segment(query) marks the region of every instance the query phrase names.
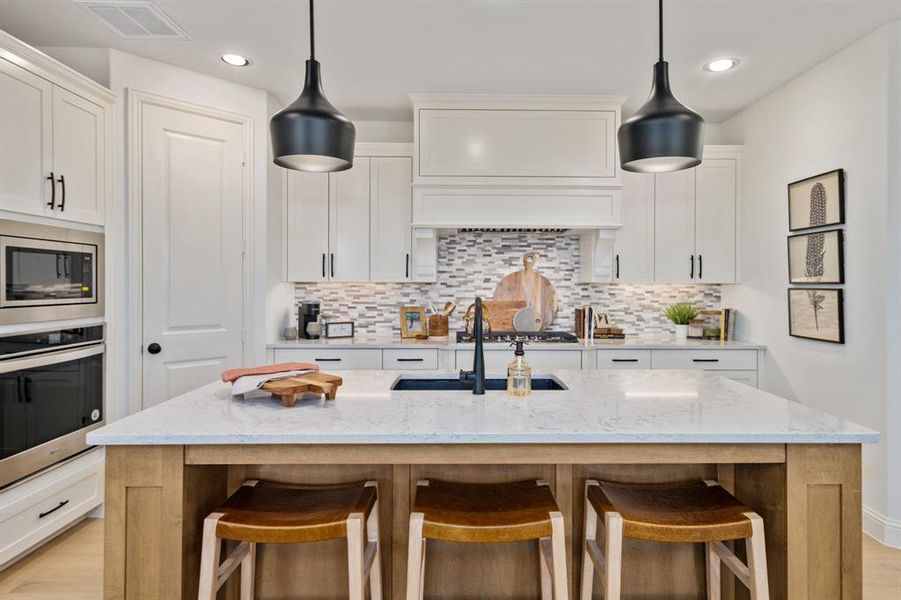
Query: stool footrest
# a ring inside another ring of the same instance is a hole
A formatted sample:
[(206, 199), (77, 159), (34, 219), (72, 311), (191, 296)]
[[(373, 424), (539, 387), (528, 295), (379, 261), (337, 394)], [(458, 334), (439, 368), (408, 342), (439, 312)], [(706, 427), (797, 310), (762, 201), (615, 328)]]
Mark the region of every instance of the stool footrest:
[(235, 570), (240, 566), (241, 562), (251, 551), (251, 545), (247, 542), (241, 542), (236, 548), (217, 569), (217, 589), (221, 588)]
[(725, 566), (726, 565), (745, 586), (750, 588), (750, 570), (722, 541), (712, 542), (711, 547), (713, 551)]
[(595, 540), (591, 539), (586, 541), (586, 549), (598, 572), (599, 577), (602, 583), (606, 583), (606, 563), (603, 551), (599, 544)]

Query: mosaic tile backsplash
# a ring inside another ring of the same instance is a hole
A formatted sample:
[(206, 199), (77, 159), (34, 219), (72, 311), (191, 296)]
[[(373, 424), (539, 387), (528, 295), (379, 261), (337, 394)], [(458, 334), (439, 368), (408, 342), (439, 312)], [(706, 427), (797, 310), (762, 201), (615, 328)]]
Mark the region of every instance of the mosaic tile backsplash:
[(720, 287), (715, 285), (621, 284), (587, 284), (578, 282), (579, 259), (579, 238), (577, 234), (531, 233), (458, 232), (440, 236), (437, 243), (438, 261), (437, 283), (337, 283), (295, 284), (296, 300), (316, 299), (322, 303), (322, 312), (352, 319), (358, 335), (380, 335), (399, 334), (399, 307), (403, 305), (427, 305), (429, 300), (440, 306), (451, 299), (459, 305), (449, 322), (451, 331), (463, 329), (463, 314), (476, 295), (490, 299), (499, 280), (507, 274), (522, 268), (522, 256), (529, 251), (539, 255), (537, 270), (554, 284), (558, 297), (559, 312), (551, 329), (572, 331), (574, 309), (583, 303), (609, 312), (612, 321), (629, 333), (650, 334), (674, 331), (672, 325), (663, 315), (664, 307), (675, 302), (691, 302), (701, 308), (719, 308), (721, 304)]

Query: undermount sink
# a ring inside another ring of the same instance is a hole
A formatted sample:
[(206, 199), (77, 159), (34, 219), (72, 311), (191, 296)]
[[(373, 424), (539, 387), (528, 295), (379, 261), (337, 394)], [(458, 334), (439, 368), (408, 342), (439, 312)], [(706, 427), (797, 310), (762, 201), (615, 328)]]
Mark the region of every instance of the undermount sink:
[[(408, 376), (401, 376), (392, 384), (391, 391), (464, 391), (471, 390), (473, 386), (462, 385), (458, 377), (431, 378)], [(555, 377), (549, 376), (539, 376), (532, 379), (531, 383), (533, 391), (561, 391), (569, 389)], [(485, 389), (489, 391), (506, 391), (507, 383), (506, 378), (485, 378)]]

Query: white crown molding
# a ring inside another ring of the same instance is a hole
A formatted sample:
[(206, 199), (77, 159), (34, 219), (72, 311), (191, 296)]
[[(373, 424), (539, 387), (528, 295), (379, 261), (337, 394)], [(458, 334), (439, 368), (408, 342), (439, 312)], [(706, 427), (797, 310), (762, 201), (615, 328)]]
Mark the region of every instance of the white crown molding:
[(619, 110), (628, 97), (621, 95), (563, 95), (519, 94), (472, 94), (454, 93), (448, 94), (412, 93), (408, 95), (416, 110), (426, 108), (459, 108), (545, 110), (597, 110), (606, 109)]
[(414, 146), (412, 142), (360, 142), (355, 144), (354, 156), (377, 157), (413, 157)]

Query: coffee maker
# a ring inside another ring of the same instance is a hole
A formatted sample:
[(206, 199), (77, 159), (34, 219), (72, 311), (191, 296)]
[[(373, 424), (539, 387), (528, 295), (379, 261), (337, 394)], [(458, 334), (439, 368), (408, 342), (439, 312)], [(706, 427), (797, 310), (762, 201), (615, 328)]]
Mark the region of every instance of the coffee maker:
[[(309, 300), (298, 303), (298, 316), (297, 320), (298, 324), (298, 336), (307, 339), (318, 339), (320, 336), (320, 326), (318, 320), (320, 312), (320, 302), (313, 300)], [(314, 327), (308, 327), (312, 323)]]

